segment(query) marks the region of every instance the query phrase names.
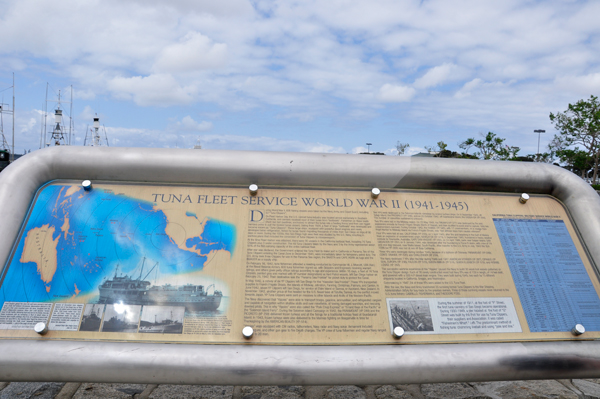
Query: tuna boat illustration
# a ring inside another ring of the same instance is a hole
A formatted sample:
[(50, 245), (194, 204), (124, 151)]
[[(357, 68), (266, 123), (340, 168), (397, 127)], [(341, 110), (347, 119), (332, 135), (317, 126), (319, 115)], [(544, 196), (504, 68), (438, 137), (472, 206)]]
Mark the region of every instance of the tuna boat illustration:
[(156, 314), (154, 324), (143, 320), (140, 324), (139, 333), (174, 333), (181, 334), (183, 329), (183, 325), (180, 321), (173, 318), (173, 313), (171, 310), (171, 317), (165, 319), (161, 321), (158, 320)]
[[(222, 292), (216, 289), (213, 283), (208, 286), (189, 284), (178, 286), (167, 284), (159, 286), (153, 285), (145, 279), (158, 265), (158, 261), (142, 279), (145, 258), (143, 258), (140, 275), (136, 280), (127, 275), (118, 276), (118, 265), (113, 279), (105, 279), (99, 287), (99, 298), (98, 303), (104, 303), (108, 304), (119, 303), (137, 305), (185, 306), (187, 311), (212, 311), (219, 308), (222, 297)], [(207, 294), (212, 286), (213, 294)]]
[(126, 330), (133, 330), (137, 329), (137, 325), (134, 323), (128, 322), (126, 318), (119, 318), (118, 316), (114, 316), (109, 319), (104, 321), (102, 328), (102, 332), (123, 332)]
[[(101, 322), (101, 309), (99, 308), (93, 311), (88, 315), (84, 315), (81, 322), (80, 331), (99, 331), (100, 326)], [(95, 306), (101, 306), (99, 305), (92, 305)]]

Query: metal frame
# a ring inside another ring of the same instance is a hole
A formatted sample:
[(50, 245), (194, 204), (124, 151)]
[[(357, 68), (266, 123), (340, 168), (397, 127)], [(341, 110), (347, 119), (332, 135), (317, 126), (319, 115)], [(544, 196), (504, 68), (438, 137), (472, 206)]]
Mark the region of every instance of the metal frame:
[[(390, 384), (420, 382), (478, 381), (559, 378), (600, 378), (600, 341), (413, 345), (343, 346), (288, 346), (157, 344), (77, 341), (52, 341), (41, 338), (37, 340), (0, 340), (0, 381), (68, 381), (259, 385)], [(551, 165), (534, 163), (325, 154), (85, 147), (54, 147), (27, 154), (0, 173), (0, 214), (4, 239), (0, 240), (0, 266), (6, 263), (36, 192), (43, 184), (56, 179), (69, 179), (198, 184), (231, 184), (269, 186), (430, 189), (548, 194), (564, 202), (595, 266), (600, 264), (600, 246), (594, 245), (600, 235), (600, 198), (592, 188), (572, 173)]]

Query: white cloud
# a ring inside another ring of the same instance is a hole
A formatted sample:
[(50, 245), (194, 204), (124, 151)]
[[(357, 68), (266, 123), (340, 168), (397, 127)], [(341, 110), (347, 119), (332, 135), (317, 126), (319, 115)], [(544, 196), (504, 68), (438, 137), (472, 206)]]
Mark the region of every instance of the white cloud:
[(378, 94), (378, 98), (383, 102), (406, 102), (411, 100), (415, 94), (415, 89), (410, 87), (405, 86), (388, 84), (386, 82), (380, 89)]
[[(388, 156), (398, 156), (398, 152), (397, 148), (393, 147), (394, 148), (390, 148), (386, 149), (383, 151), (382, 152)], [(405, 156), (405, 154), (401, 155), (399, 156)]]
[(298, 105), (304, 101), (298, 98), (299, 95), (306, 94), (307, 88), (300, 84), (288, 80), (261, 74), (260, 76), (250, 76), (246, 78), (242, 84), (237, 87), (240, 93), (244, 93), (253, 98), (265, 103), (283, 106), (291, 106)]
[[(567, 103), (599, 92), (600, 27), (595, 18), (600, 11), (600, 2), (550, 0), (543, 2), (509, 0), (494, 4), (473, 0), (433, 0), (313, 1), (180, 0), (173, 2), (146, 0), (77, 2), (73, 0), (52, 3), (33, 0), (5, 0), (0, 19), (0, 75), (17, 70), (17, 86), (30, 75), (39, 80), (60, 79), (62, 87), (74, 83), (76, 104), (94, 106), (108, 96), (123, 100), (118, 107), (153, 106), (189, 106), (228, 116), (230, 131), (242, 131), (248, 109), (260, 125), (251, 134), (276, 136), (272, 124), (305, 125), (330, 123), (318, 132), (341, 125), (354, 127), (347, 135), (329, 139), (349, 149), (363, 133), (372, 127), (387, 140), (402, 126), (408, 131), (416, 126), (423, 134), (410, 136), (429, 145), (444, 138), (435, 134), (470, 135), (468, 129), (494, 130), (498, 127), (515, 133), (534, 123), (547, 122), (547, 112), (564, 109)], [(140, 141), (172, 146), (173, 136), (166, 141), (151, 136), (163, 130), (148, 130)], [(189, 107), (163, 116), (163, 120), (190, 113)], [(301, 149), (322, 147), (317, 144), (281, 146)], [(306, 142), (326, 141), (307, 135)], [(193, 122), (207, 129), (210, 121)], [(254, 140), (244, 144), (254, 149)], [(401, 108), (392, 103), (405, 102)]]
[(30, 117), (27, 121), (21, 122), (21, 125), (19, 129), (20, 133), (26, 133), (32, 131), (35, 126), (36, 128), (37, 123), (36, 119), (34, 117)]
[(462, 88), (455, 93), (454, 96), (457, 99), (461, 99), (470, 96), (472, 91), (481, 85), (483, 82), (481, 79), (477, 78), (474, 79), (464, 84)]
[(583, 76), (560, 76), (555, 79), (556, 86), (560, 89), (578, 93), (583, 96), (596, 95), (600, 92), (600, 73), (593, 73)]
[(89, 121), (93, 121), (93, 119), (95, 115), (95, 113), (89, 105), (86, 105), (82, 111), (77, 117), (78, 120)]
[(155, 69), (160, 72), (182, 72), (195, 71), (205, 69), (213, 69), (222, 67), (226, 64), (227, 56), (227, 45), (223, 43), (214, 43), (208, 37), (196, 32), (190, 32), (185, 36), (181, 42), (169, 45), (162, 50), (155, 64)]
[[(34, 150), (39, 148), (40, 144), (40, 134), (41, 110), (24, 110), (17, 108), (15, 114), (15, 125), (14, 129), (15, 135), (15, 153), (20, 154), (27, 150)], [(4, 118), (4, 134), (8, 144), (12, 149), (12, 118)]]
[(346, 151), (341, 147), (332, 146), (317, 142), (305, 142), (297, 140), (288, 140), (265, 136), (254, 137), (234, 135), (204, 135), (199, 137), (202, 143), (203, 148), (208, 149), (254, 150), (255, 151), (280, 151), (303, 152), (328, 153), (345, 153)]
[(179, 0), (166, 3), (162, 0), (131, 0), (146, 6), (150, 4), (154, 6), (174, 8), (185, 14), (192, 12), (212, 15), (222, 17), (235, 17), (252, 15), (254, 11), (250, 2), (246, 0), (222, 0), (218, 1), (206, 0)]
[(81, 90), (74, 89), (73, 94), (73, 98), (77, 100), (91, 100), (95, 99), (96, 95), (91, 89)]
[(130, 78), (120, 77), (116, 77), (108, 81), (108, 88), (117, 98), (124, 99), (131, 99), (137, 104), (143, 106), (153, 105), (156, 106), (167, 106), (177, 104), (187, 104), (193, 101), (194, 88), (189, 86), (184, 87), (180, 86), (173, 76), (169, 74), (154, 74), (146, 77), (136, 76)]
[(444, 64), (434, 67), (430, 69), (421, 77), (416, 79), (413, 86), (419, 89), (423, 89), (437, 86), (457, 78), (456, 74), (458, 69), (456, 65), (449, 63), (444, 63)]
[(3, 54), (2, 58), (2, 62), (0, 65), (0, 71), (12, 72), (19, 71), (26, 69), (28, 65), (26, 61), (16, 57), (8, 55)]
[(405, 156), (412, 156), (421, 153), (425, 153), (429, 152), (424, 148), (418, 147), (408, 147), (405, 152)]
[(175, 130), (182, 131), (190, 131), (203, 132), (212, 130), (213, 124), (207, 121), (197, 122), (192, 118), (189, 115), (184, 117), (181, 121), (177, 121), (174, 126)]
[[(318, 142), (284, 139), (268, 136), (246, 136), (230, 134), (208, 134), (190, 129), (178, 129), (176, 125), (172, 125), (163, 130), (157, 129), (129, 128), (114, 126), (106, 126), (109, 146), (132, 147), (168, 148), (179, 148), (190, 149), (199, 143), (205, 149), (228, 150), (277, 151), (298, 152), (333, 153), (346, 153), (345, 148), (338, 146), (333, 146)], [(195, 126), (202, 125), (194, 122), (192, 118), (188, 119), (184, 118), (177, 123), (183, 125), (187, 121)], [(83, 138), (79, 138), (79, 145), (83, 144)]]
[(302, 122), (307, 122), (312, 121), (316, 118), (314, 113), (304, 112), (292, 112), (294, 113), (290, 113), (282, 114), (278, 115), (278, 118), (287, 119), (295, 119)]

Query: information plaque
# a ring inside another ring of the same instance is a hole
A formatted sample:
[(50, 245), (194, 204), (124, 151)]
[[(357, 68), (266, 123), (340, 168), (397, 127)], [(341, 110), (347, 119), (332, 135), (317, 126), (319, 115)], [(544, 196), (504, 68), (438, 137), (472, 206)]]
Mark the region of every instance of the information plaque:
[[(384, 189), (376, 199), (366, 190), (340, 189), (262, 188), (253, 196), (246, 187), (153, 185), (93, 182), (91, 190), (85, 190), (78, 181), (56, 181), (39, 189), (2, 276), (0, 287), (0, 338), (38, 338), (33, 326), (42, 321), (49, 326), (44, 339), (197, 343), (302, 345), (544, 341), (576, 339), (570, 330), (578, 323), (586, 326), (585, 339), (600, 339), (600, 283), (563, 205), (551, 196), (534, 195), (523, 205), (516, 194)], [(398, 341), (391, 335), (394, 327), (402, 326), (406, 334)], [(240, 333), (246, 325), (255, 331), (249, 342)]]

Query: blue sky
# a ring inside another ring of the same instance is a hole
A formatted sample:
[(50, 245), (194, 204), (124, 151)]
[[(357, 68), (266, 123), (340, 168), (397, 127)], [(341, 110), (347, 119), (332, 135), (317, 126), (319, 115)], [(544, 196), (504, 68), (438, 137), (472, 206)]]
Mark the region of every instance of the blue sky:
[[(176, 0), (167, 2), (155, 0), (86, 1), (0, 0), (0, 101), (10, 104), (13, 71), (16, 79), (16, 153), (40, 148), (41, 115), (47, 83), (51, 101), (73, 89), (74, 143), (81, 145), (95, 113), (106, 128), (110, 146), (190, 148), (199, 141), (205, 149), (222, 149), (353, 153), (366, 150), (366, 142), (372, 143), (371, 150), (393, 155), (397, 141), (410, 143), (410, 154), (443, 140), (455, 151), (459, 141), (492, 131), (522, 149), (520, 155), (537, 152), (537, 137), (533, 129), (546, 129), (541, 146), (550, 141), (554, 132), (548, 113), (566, 110), (567, 104), (600, 93), (600, 1), (522, 1), (426, 0), (316, 1)], [(4, 133), (10, 133), (11, 125), (5, 114)]]

